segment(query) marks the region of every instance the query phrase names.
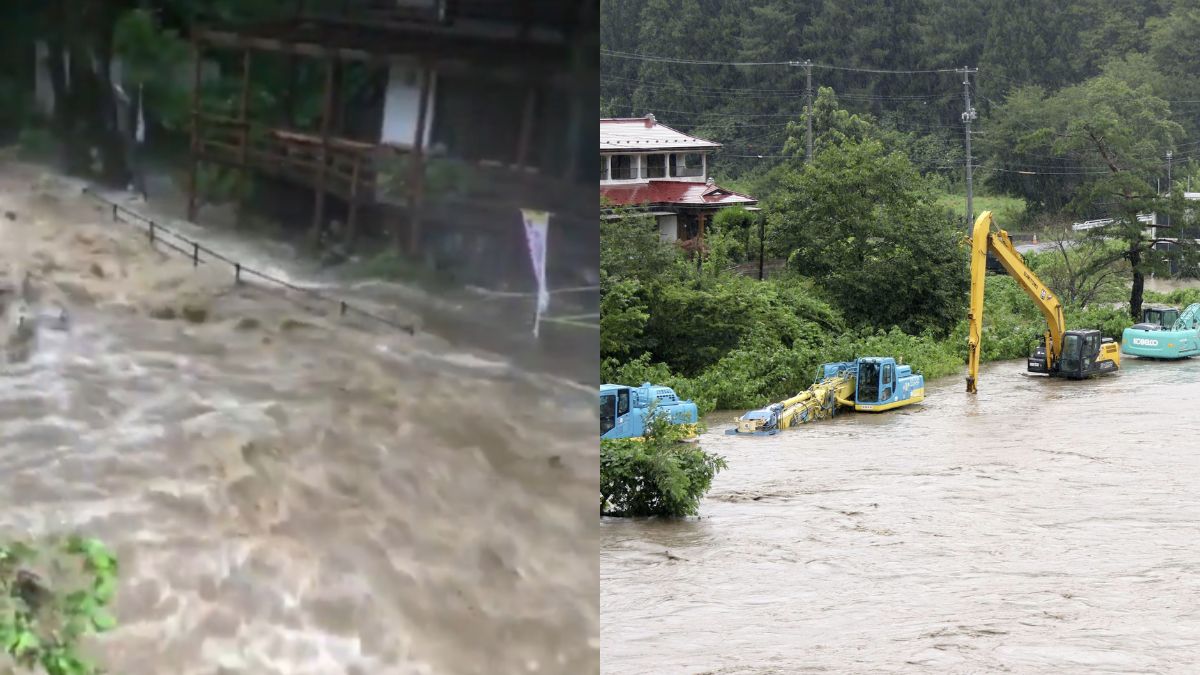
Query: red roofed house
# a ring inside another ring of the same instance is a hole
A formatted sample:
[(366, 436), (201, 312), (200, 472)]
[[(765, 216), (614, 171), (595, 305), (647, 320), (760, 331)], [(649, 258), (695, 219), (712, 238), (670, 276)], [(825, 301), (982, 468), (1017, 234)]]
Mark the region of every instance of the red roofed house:
[(731, 206), (754, 207), (758, 202), (755, 198), (718, 187), (707, 175), (708, 154), (721, 144), (687, 135), (657, 122), (652, 113), (643, 118), (600, 119), (600, 195), (614, 205), (635, 207), (655, 216), (663, 240), (671, 241), (703, 238), (706, 226), (718, 210)]

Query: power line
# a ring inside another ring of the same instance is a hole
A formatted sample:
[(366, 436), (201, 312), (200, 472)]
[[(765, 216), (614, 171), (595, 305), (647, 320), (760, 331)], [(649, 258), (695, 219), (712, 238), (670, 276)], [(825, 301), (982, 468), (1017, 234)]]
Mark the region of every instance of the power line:
[[(767, 66), (793, 66), (802, 64), (799, 60), (769, 62), (735, 62), (686, 59), (617, 51), (601, 48), (600, 53), (604, 56), (652, 62), (657, 62), (687, 65), (710, 65), (744, 67)], [(811, 67), (833, 70), (882, 74), (901, 74), (946, 73), (955, 72), (955, 68), (939, 69), (886, 69), (843, 66), (813, 62)]]

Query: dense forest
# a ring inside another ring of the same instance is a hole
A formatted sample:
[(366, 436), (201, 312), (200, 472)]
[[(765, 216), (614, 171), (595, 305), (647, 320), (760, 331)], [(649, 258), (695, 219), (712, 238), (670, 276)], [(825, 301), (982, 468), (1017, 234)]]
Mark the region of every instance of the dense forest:
[[(654, 114), (662, 123), (724, 144), (713, 163), (716, 180), (759, 197), (765, 223), (762, 247), (779, 271), (762, 281), (743, 274), (760, 249), (755, 215), (725, 211), (717, 218), (704, 252), (681, 252), (645, 237), (635, 215), (602, 224), (603, 373), (606, 380), (635, 383), (648, 379), (670, 382), (709, 405), (743, 407), (802, 389), (816, 364), (870, 352), (904, 357), (932, 376), (957, 371), (965, 356), (966, 230), (964, 111), (971, 102), (975, 209), (994, 210), (1001, 227), (1055, 244), (1027, 260), (1066, 303), (1070, 326), (1097, 328), (1117, 338), (1148, 299), (1181, 302), (1192, 295), (1158, 296), (1145, 286), (1151, 277), (1196, 276), (1195, 217), (1183, 194), (1200, 175), (1200, 6), (1183, 1), (1032, 0), (955, 3), (933, 0), (700, 2), (603, 0), (601, 20), (601, 117)], [(1011, 280), (1000, 277), (989, 285), (984, 358), (1017, 358), (1029, 352), (1045, 325)], [(813, 156), (806, 159), (806, 93), (811, 73)], [(1071, 223), (1094, 218), (1112, 218), (1107, 226), (1077, 233)], [(1150, 230), (1137, 217), (1152, 213), (1171, 225)]]
[[(655, 113), (661, 121), (725, 144), (716, 166), (727, 176), (738, 176), (779, 162), (804, 148), (787, 144), (802, 128), (807, 73), (802, 62), (810, 60), (813, 91), (829, 86), (849, 111), (874, 115), (883, 126), (910, 136), (910, 156), (923, 172), (938, 172), (957, 182), (963, 174), (964, 77), (954, 69), (972, 67), (970, 95), (977, 113), (975, 154), (980, 177), (991, 189), (1034, 195), (1057, 191), (1074, 180), (1071, 173), (1104, 168), (1101, 163), (1048, 148), (1012, 148), (1013, 127), (1027, 121), (998, 113), (1106, 75), (1163, 101), (1180, 130), (1173, 139), (1176, 163), (1190, 164), (1200, 147), (1200, 6), (1185, 0), (1078, 0), (1066, 3), (1049, 0), (985, 0), (963, 3), (934, 0), (867, 0), (851, 3), (828, 0), (761, 0), (747, 3), (724, 0), (604, 0), (602, 4), (602, 117)], [(1064, 204), (1062, 196), (1045, 200), (1049, 208)], [(1032, 169), (1036, 175), (1010, 173)]]

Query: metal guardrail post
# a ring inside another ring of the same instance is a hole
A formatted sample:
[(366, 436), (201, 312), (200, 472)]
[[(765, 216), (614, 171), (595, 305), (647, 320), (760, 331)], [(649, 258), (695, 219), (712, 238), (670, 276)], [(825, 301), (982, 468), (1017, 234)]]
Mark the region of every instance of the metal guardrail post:
[(196, 267), (198, 266), (199, 258), (199, 243), (193, 243), (193, 266)]
[(153, 246), (155, 239), (155, 223), (152, 219), (149, 223), (149, 243)]
[(235, 263), (235, 283), (241, 283), (241, 263)]
[(118, 221), (118, 206), (115, 202), (112, 205), (112, 217), (114, 222)]

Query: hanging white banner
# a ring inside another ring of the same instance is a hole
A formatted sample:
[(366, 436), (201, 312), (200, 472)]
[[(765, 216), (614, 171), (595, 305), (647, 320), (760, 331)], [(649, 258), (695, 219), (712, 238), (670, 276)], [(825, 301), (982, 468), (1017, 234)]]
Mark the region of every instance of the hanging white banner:
[(550, 296), (546, 283), (546, 262), (549, 212), (527, 209), (521, 209), (523, 218), (526, 238), (533, 268), (538, 287), (537, 306), (533, 331), (535, 338), (539, 332), (541, 316), (548, 308)]

